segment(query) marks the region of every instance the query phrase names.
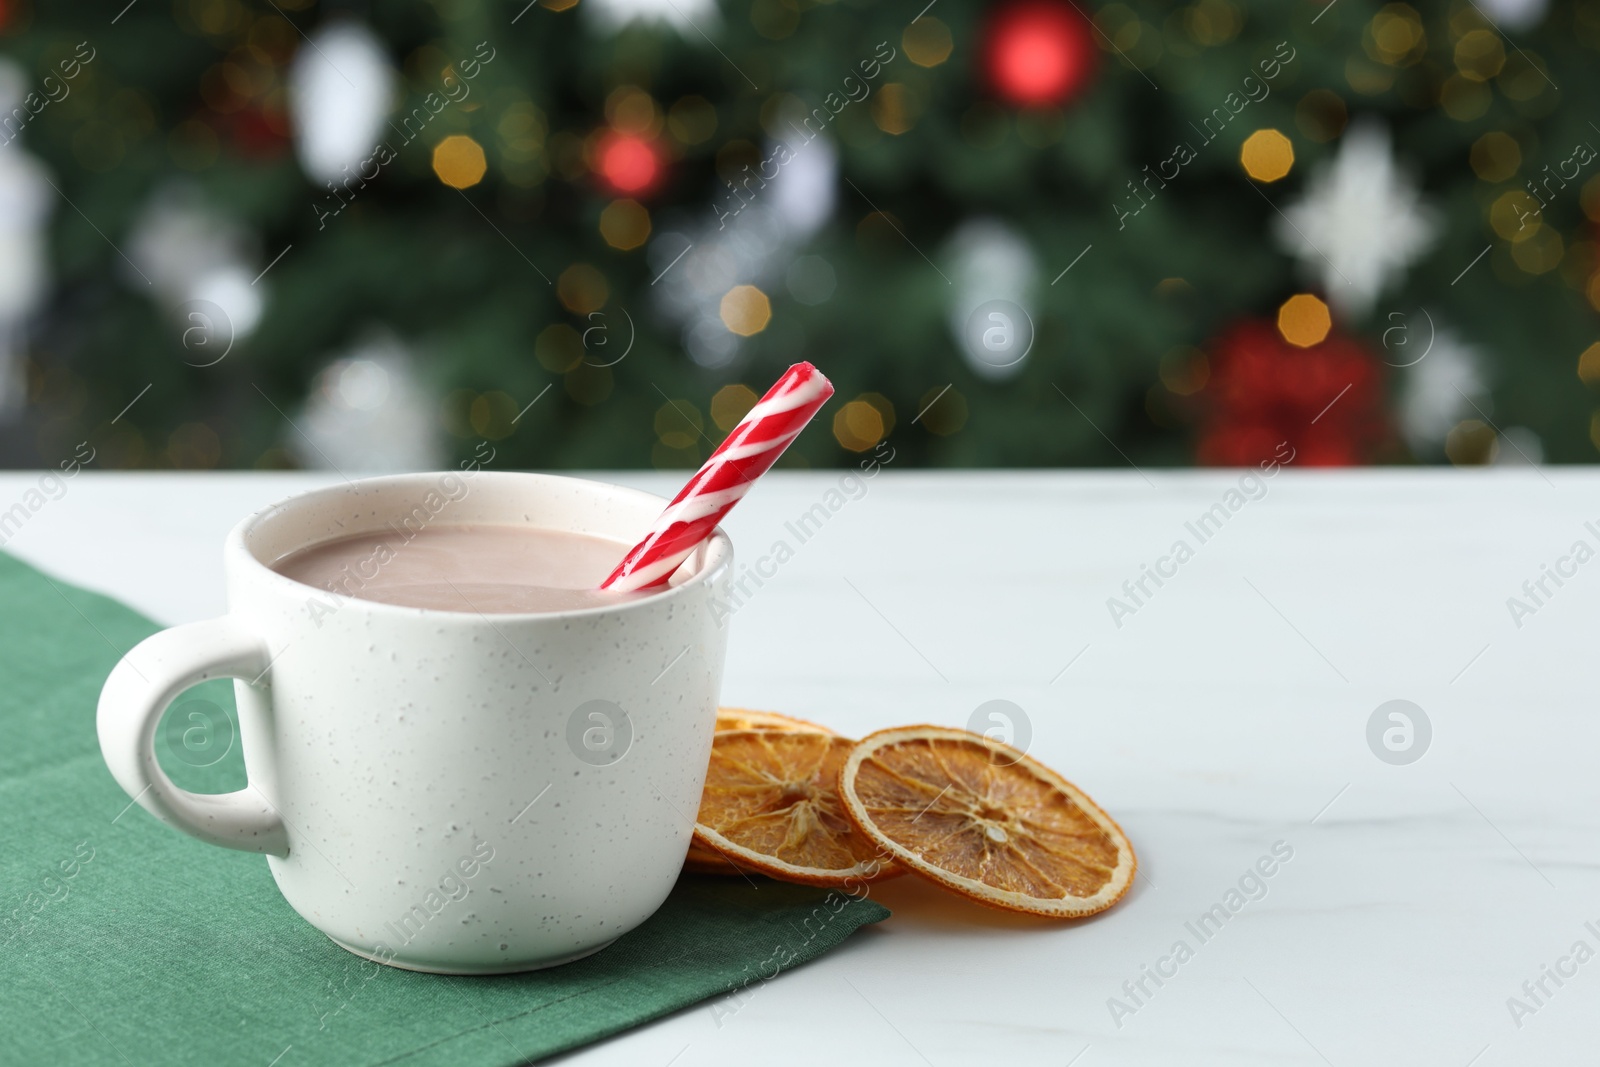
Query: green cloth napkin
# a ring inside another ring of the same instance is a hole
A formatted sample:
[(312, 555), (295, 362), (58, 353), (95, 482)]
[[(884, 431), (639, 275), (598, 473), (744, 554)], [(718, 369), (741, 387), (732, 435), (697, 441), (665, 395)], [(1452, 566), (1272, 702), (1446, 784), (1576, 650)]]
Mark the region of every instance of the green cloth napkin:
[[(120, 654), (159, 627), (114, 600), (77, 589), (0, 553), (0, 1061), (22, 1064), (195, 1065), (512, 1065), (583, 1045), (704, 999), (762, 982), (837, 945), (858, 928), (890, 914), (878, 903), (769, 881), (686, 876), (651, 920), (598, 955), (551, 970), (511, 976), (458, 978), (420, 974), (371, 964), (333, 945), (282, 901), (262, 856), (218, 849), (181, 835), (130, 803), (103, 765), (93, 725), (99, 688)], [(188, 789), (216, 791), (241, 787), (245, 778), (237, 744), (208, 767), (177, 758), (165, 725), (157, 751), (173, 778)], [(209, 681), (178, 700), (207, 700), (232, 714), (230, 683)], [(712, 1007), (735, 1012), (743, 996)]]

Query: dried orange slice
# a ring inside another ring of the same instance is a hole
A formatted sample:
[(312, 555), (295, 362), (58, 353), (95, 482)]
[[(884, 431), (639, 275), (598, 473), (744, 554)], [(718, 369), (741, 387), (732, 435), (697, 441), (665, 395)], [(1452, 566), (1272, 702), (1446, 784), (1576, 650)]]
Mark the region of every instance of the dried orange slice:
[[(718, 707), (715, 728), (720, 731), (751, 729), (806, 730), (832, 735), (834, 731), (822, 725), (774, 712), (728, 707)], [(683, 869), (694, 873), (739, 874), (739, 868), (712, 849), (697, 843), (690, 844)]]
[(854, 743), (848, 739), (809, 730), (752, 729), (716, 732), (694, 836), (695, 846), (737, 866), (782, 880), (821, 886), (842, 886), (854, 881), (873, 881), (902, 873), (884, 858), (879, 849), (854, 829), (841, 810), (837, 790), (839, 770)]
[(840, 771), (840, 798), (854, 826), (901, 865), (979, 903), (1002, 909), (1055, 917), (1081, 917), (1107, 909), (1124, 895), (1133, 881), (1137, 862), (1131, 845), (1117, 824), (1077, 787), (1040, 762), (1011, 747), (966, 730), (922, 725), (887, 729), (868, 735), (851, 750)]
[(832, 735), (837, 732), (824, 726), (801, 719), (774, 712), (728, 707), (718, 707), (715, 730), (719, 731), (754, 729), (809, 730)]

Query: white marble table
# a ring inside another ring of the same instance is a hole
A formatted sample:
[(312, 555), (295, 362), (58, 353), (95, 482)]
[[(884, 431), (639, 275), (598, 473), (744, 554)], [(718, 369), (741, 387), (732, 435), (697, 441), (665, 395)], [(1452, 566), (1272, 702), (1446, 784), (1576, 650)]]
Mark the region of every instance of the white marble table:
[[(1003, 698), (1025, 711), (1033, 752), (1077, 782), (1118, 818), (1138, 848), (1143, 877), (1114, 911), (1078, 925), (1047, 925), (970, 907), (906, 879), (873, 890), (896, 914), (827, 957), (733, 1002), (699, 1006), (565, 1058), (584, 1065), (815, 1063), (903, 1064), (1409, 1064), (1448, 1066), (1594, 1062), (1600, 960), (1570, 956), (1577, 941), (1600, 953), (1600, 715), (1595, 706), (1600, 560), (1560, 562), (1580, 539), (1600, 551), (1600, 472), (1547, 469), (1481, 472), (1282, 472), (1203, 543), (1186, 526), (1238, 485), (1237, 473), (883, 474), (829, 517), (735, 620), (725, 701), (798, 713), (855, 733), (902, 722), (966, 723), (980, 703)], [(176, 624), (222, 611), (219, 541), (234, 521), (259, 505), (327, 479), (316, 475), (83, 475), (30, 517), (5, 547), (39, 566)], [(727, 524), (744, 560), (752, 562), (838, 482), (835, 474), (770, 476)], [(1404, 766), (1379, 760), (1367, 741), (1369, 717), (1396, 698), (1419, 705), (1433, 727), (1425, 756)], [(1184, 538), (1195, 552), (1141, 602), (1117, 627), (1105, 603)], [(1233, 899), (1227, 894), (1276, 844), (1292, 857)], [(38, 475), (0, 474), (0, 511), (22, 497)], [(1534, 603), (1521, 588), (1558, 564), (1571, 573)], [(1205, 911), (1239, 905), (1204, 941), (1191, 930)], [(665, 492), (675, 478), (623, 473), (612, 479)], [(1536, 609), (1513, 619), (1508, 597)]]

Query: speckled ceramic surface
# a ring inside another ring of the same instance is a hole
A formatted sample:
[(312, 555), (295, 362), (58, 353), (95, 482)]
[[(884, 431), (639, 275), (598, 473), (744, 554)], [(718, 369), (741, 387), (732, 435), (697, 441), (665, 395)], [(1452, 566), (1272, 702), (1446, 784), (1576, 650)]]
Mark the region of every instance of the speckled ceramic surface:
[[(646, 919), (667, 896), (684, 858), (705, 774), (726, 643), (712, 600), (725, 595), (733, 551), (720, 531), (666, 593), (609, 608), (545, 615), (482, 615), (407, 608), (321, 593), (275, 573), (266, 564), (311, 542), (388, 527), (402, 547), (405, 531), (433, 522), (523, 522), (630, 541), (647, 528), (665, 502), (647, 494), (584, 480), (531, 474), (452, 472), (367, 479), (299, 496), (254, 514), (234, 529), (224, 547), (230, 614), (165, 631), (133, 648), (108, 678), (99, 707), (99, 734), (107, 765), (130, 796), (167, 823), (214, 845), (264, 853), (284, 897), (301, 915), (347, 949), (397, 966), (454, 973), (496, 973), (553, 965), (595, 951)], [(177, 789), (157, 765), (152, 742), (163, 709), (186, 687), (218, 675), (235, 678), (248, 788), (210, 797)]]

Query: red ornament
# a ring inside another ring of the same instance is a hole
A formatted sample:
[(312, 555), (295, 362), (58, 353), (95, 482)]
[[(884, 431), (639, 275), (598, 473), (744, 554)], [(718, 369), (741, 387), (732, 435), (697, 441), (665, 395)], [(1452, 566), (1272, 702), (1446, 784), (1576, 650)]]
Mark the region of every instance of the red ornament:
[(1298, 348), (1285, 341), (1271, 322), (1251, 321), (1235, 326), (1210, 347), (1210, 377), (1200, 397), (1204, 414), (1196, 455), (1201, 464), (1217, 466), (1253, 466), (1274, 457), (1284, 442), (1294, 451), (1293, 466), (1342, 466), (1362, 464), (1393, 437), (1383, 400), (1381, 364), (1365, 346), (1353, 338), (1335, 333), (1311, 348)]
[(1069, 4), (1050, 0), (1018, 0), (1000, 5), (990, 17), (982, 48), (982, 61), (988, 81), (999, 96), (1016, 106), (1058, 106), (1075, 97), (1091, 78), (1099, 62), (1092, 36), (1093, 30), (1087, 19)]
[(612, 192), (629, 197), (647, 194), (657, 186), (663, 174), (663, 166), (659, 150), (653, 142), (641, 136), (611, 131), (602, 136), (596, 149), (594, 169)]

